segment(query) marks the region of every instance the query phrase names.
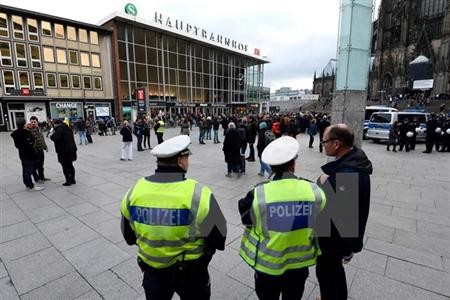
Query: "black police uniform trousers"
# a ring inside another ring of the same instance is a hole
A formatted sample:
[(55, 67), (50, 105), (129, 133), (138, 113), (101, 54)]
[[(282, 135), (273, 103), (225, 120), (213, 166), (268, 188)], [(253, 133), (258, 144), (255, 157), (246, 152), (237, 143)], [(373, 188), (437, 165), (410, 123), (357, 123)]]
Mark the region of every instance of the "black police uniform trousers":
[(255, 290), (257, 295), (260, 300), (278, 300), (281, 294), (283, 300), (301, 299), (304, 291), (304, 285), (309, 273), (308, 267), (305, 268), (289, 270), (281, 275), (277, 276), (266, 274), (255, 270)]
[(181, 300), (210, 300), (210, 280), (208, 270), (208, 266), (211, 256), (203, 255), (200, 259), (192, 261), (179, 262), (169, 267), (159, 269), (148, 266), (138, 258), (138, 263), (143, 273), (143, 286), (145, 291), (146, 299), (157, 300), (171, 300), (175, 292), (179, 295)]

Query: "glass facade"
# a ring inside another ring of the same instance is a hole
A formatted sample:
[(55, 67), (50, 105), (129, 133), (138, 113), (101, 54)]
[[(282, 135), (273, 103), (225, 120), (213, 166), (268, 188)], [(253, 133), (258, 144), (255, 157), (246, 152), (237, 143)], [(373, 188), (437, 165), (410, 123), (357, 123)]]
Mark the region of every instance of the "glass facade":
[(210, 106), (229, 106), (233, 104), (240, 104), (245, 105), (249, 102), (262, 100), (263, 63), (249, 57), (217, 48), (212, 45), (202, 45), (196, 42), (170, 36), (164, 33), (157, 32), (124, 23), (118, 23), (117, 27), (120, 73), (120, 98), (123, 102), (130, 101), (135, 98), (134, 94), (136, 89), (145, 89), (150, 102), (170, 103), (179, 106), (193, 106), (193, 104), (206, 104)]

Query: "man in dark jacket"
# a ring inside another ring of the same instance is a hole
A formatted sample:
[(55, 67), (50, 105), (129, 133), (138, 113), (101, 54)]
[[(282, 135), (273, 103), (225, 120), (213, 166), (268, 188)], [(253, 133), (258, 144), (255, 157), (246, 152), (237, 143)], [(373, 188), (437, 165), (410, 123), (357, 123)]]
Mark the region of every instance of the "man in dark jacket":
[(254, 145), (258, 131), (258, 125), (253, 117), (250, 117), (249, 120), (248, 131), (248, 135), (247, 139), (249, 146), (250, 151), (249, 156), (245, 159), (250, 162), (256, 161), (255, 160), (255, 152)]
[(36, 116), (30, 117), (30, 122), (27, 126), (27, 128), (32, 134), (35, 140), (34, 147), (35, 148), (37, 157), (34, 166), (34, 170), (33, 175), (35, 182), (40, 181), (42, 182), (50, 180), (44, 176), (44, 163), (45, 157), (44, 150), (48, 152), (48, 148), (46, 144), (45, 139), (41, 131), (40, 131), (38, 119)]
[(223, 150), (225, 157), (225, 161), (227, 164), (227, 172), (226, 176), (231, 178), (231, 172), (235, 172), (239, 178), (241, 175), (241, 171), (239, 163), (240, 163), (240, 158), (241, 140), (238, 132), (237, 132), (235, 124), (231, 121), (228, 125), (228, 127), (223, 144)]
[(321, 299), (326, 300), (332, 299), (334, 300), (347, 299), (347, 290), (344, 265), (350, 261), (354, 253), (360, 252), (363, 247), (363, 239), (369, 212), (370, 198), (370, 176), (372, 172), (372, 164), (363, 151), (353, 146), (354, 134), (346, 124), (338, 124), (329, 127), (325, 130), (322, 142), (326, 155), (337, 158), (321, 167), (324, 173), (319, 179), (318, 182), (324, 191), (328, 200), (325, 209), (319, 217), (316, 233), (319, 237), (319, 243), (322, 254), (317, 260), (316, 273), (320, 287)]
[(76, 183), (75, 176), (75, 171), (73, 163), (77, 158), (77, 148), (75, 142), (73, 133), (71, 129), (64, 123), (60, 120), (54, 120), (54, 134), (49, 138), (54, 142), (55, 146), (55, 150), (57, 154), (58, 161), (62, 166), (63, 171), (66, 181), (62, 186), (69, 186)]
[(19, 152), (19, 157), (21, 161), (22, 165), (22, 172), (23, 182), (29, 191), (38, 191), (43, 189), (43, 187), (35, 186), (32, 180), (32, 176), (34, 169), (34, 164), (37, 159), (37, 154), (35, 148), (34, 149), (35, 140), (32, 134), (29, 130), (25, 128), (26, 119), (20, 118), (16, 121), (17, 128), (11, 135), (14, 141), (15, 146)]
[[(438, 122), (434, 113), (431, 113), (431, 117), (426, 123), (426, 150), (422, 152), (425, 153), (431, 153), (433, 148), (433, 146), (437, 141), (437, 137), (436, 130), (438, 126)], [(438, 148), (438, 146), (435, 147)]]
[(319, 150), (321, 154), (323, 151), (323, 146), (322, 144), (324, 132), (327, 127), (330, 126), (330, 122), (328, 121), (328, 117), (325, 115), (324, 115), (319, 123), (318, 127), (320, 143), (319, 144)]

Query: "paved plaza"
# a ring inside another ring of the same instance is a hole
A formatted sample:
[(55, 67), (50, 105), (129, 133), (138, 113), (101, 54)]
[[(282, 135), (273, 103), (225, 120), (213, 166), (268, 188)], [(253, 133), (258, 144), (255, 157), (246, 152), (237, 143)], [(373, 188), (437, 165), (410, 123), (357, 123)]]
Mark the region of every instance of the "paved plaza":
[[(57, 162), (53, 142), (46, 140), (50, 150), (46, 155), (45, 172), (51, 181), (45, 183), (45, 190), (38, 192), (26, 192), (21, 177), (21, 168), (18, 154), (8, 133), (0, 133), (0, 140), (0, 259), (0, 299), (145, 299), (141, 285), (141, 273), (136, 262), (136, 247), (127, 246), (121, 235), (119, 206), (121, 198), (130, 186), (140, 177), (154, 173), (155, 159), (148, 151), (140, 152), (134, 151), (134, 161), (120, 161), (121, 136), (93, 136), (94, 144), (78, 147), (78, 159), (75, 163), (77, 184), (69, 187), (61, 186), (64, 181), (61, 167)], [(363, 147), (373, 164), (371, 205), (364, 250), (356, 256), (346, 268), (350, 299), (449, 299), (450, 295), (450, 154), (444, 153), (422, 154), (425, 144), (419, 144), (414, 152), (385, 152), (385, 145), (364, 142)], [(238, 254), (242, 229), (236, 202), (253, 186), (262, 180), (257, 176), (259, 162), (247, 163), (247, 174), (239, 178), (225, 178), (226, 169), (221, 145), (208, 140), (206, 145), (198, 145), (198, 129), (193, 129), (189, 176), (212, 188), (228, 223), (228, 233), (226, 251), (216, 253), (209, 267), (212, 284), (212, 299), (256, 299), (252, 269), (245, 264)], [(325, 155), (319, 153), (316, 140), (314, 149), (308, 149), (308, 136), (299, 135), (300, 149), (296, 175), (315, 180), (321, 173), (319, 167), (327, 161)], [(304, 299), (315, 299), (319, 294), (314, 268), (310, 268), (310, 277), (305, 285)], [(168, 129), (165, 137), (178, 135), (179, 129)], [(152, 145), (156, 145), (156, 139), (152, 132)]]

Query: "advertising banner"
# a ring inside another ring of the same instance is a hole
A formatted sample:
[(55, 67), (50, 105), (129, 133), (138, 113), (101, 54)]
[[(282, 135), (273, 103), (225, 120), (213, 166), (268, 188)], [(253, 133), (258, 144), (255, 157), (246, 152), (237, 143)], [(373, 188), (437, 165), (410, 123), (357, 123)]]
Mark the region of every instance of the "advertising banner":
[(25, 103), (25, 117), (27, 122), (29, 122), (30, 118), (30, 117), (35, 116), (38, 118), (38, 122), (43, 122), (47, 120), (47, 114), (46, 110), (45, 103)]

